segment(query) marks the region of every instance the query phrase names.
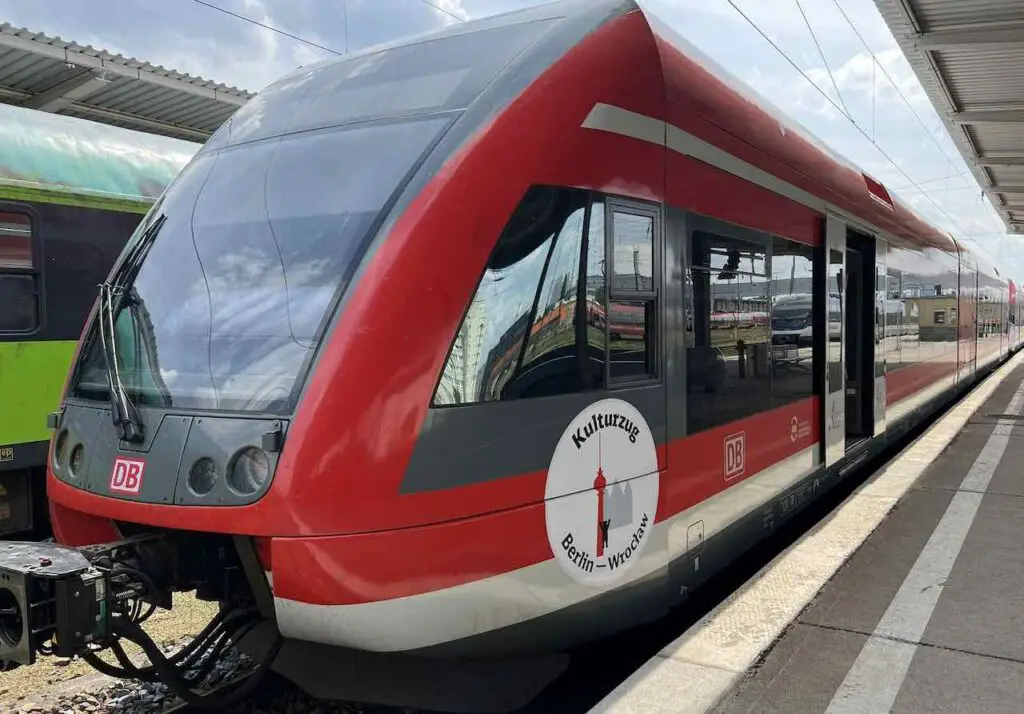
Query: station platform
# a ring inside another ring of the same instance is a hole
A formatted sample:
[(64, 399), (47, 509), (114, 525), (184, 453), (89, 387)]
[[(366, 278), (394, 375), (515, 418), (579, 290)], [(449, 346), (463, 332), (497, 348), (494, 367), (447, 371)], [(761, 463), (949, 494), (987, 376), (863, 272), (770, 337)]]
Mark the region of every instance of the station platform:
[(599, 703), (591, 712), (716, 712), (867, 714), (893, 712), (1021, 713), (1024, 707), (1024, 352), (998, 369), (864, 484), (836, 510)]

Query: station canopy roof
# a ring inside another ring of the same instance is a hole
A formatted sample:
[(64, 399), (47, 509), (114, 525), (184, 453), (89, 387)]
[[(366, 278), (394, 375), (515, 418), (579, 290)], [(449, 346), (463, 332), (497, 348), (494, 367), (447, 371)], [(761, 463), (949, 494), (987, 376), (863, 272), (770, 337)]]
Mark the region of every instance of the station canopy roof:
[(961, 154), (1012, 234), (1024, 232), (1024, 0), (874, 0), (877, 6), (955, 142)]
[(76, 117), (150, 133), (202, 143), (229, 117), (254, 95), (250, 92), (101, 50), (2, 23), (0, 27), (0, 102)]

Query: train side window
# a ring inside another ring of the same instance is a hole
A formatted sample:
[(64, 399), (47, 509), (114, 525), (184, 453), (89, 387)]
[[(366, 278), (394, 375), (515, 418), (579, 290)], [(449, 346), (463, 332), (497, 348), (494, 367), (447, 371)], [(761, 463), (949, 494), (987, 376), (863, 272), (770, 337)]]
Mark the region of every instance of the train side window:
[(34, 265), (32, 243), (32, 231), (30, 219), (26, 215), (9, 213), (0, 213), (0, 270), (15, 269), (32, 269)]
[[(537, 186), (526, 194), (502, 233), (449, 352), (433, 401), (434, 405), (454, 405), (580, 392), (603, 387), (605, 351), (603, 338), (604, 298), (604, 259), (603, 230), (592, 237), (585, 227), (595, 222), (587, 191)], [(582, 300), (587, 309), (577, 309)]]
[[(605, 345), (603, 332), (594, 325), (595, 308), (603, 304), (602, 294), (595, 289), (595, 279), (602, 286), (604, 279), (601, 264), (604, 255), (603, 230), (594, 231), (594, 212), (601, 213), (600, 206), (593, 206), (588, 221), (585, 201), (581, 200), (565, 221), (552, 249), (533, 314), (532, 323), (520, 363), (505, 389), (504, 399), (580, 392), (602, 387), (604, 382)], [(585, 254), (588, 258), (584, 280), (581, 284), (581, 258)]]
[(779, 406), (813, 396), (814, 391), (813, 372), (813, 348), (814, 344), (813, 317), (813, 249), (807, 245), (775, 236), (772, 242), (771, 269), (771, 307), (770, 322), (772, 353), (771, 390), (773, 405)]
[(0, 213), (0, 305), (5, 306), (0, 312), (0, 333), (22, 333), (34, 331), (39, 326), (39, 276), (35, 266), (32, 225), (28, 216), (12, 213)]
[[(716, 231), (692, 229), (688, 248), (691, 264), (687, 273), (692, 325), (688, 325), (687, 356), (687, 419), (689, 433), (707, 430), (772, 408), (769, 312), (770, 303), (769, 278), (766, 271), (768, 238), (760, 234), (723, 225)], [(695, 217), (694, 223), (705, 222)]]
[[(905, 307), (902, 288), (902, 276), (900, 270), (888, 267), (886, 283), (886, 323), (884, 335), (886, 367), (889, 372), (901, 366), (902, 361), (901, 348), (903, 335), (905, 330)], [(895, 251), (890, 251), (890, 255), (896, 255)]]
[(655, 278), (657, 213), (648, 209), (611, 205), (612, 259), (608, 316), (609, 377), (611, 381), (630, 381), (655, 377), (656, 311), (657, 292)]

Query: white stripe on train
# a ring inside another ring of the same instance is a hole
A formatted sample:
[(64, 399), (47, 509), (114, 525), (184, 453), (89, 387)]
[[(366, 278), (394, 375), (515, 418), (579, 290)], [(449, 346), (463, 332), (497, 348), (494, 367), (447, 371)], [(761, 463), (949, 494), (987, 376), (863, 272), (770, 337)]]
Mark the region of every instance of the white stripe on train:
[[(587, 586), (570, 579), (553, 558), (522, 569), (444, 589), (390, 600), (350, 605), (312, 605), (274, 597), (278, 626), (284, 636), (327, 644), (386, 652), (421, 648), (479, 634), (531, 620), (574, 605), (667, 567), (669, 559), (685, 555), (687, 527), (697, 521), (704, 521), (705, 540), (801, 480), (815, 468), (817, 445), (799, 452), (655, 526), (640, 560), (629, 572), (625, 580), (606, 590)], [(593, 498), (588, 492), (568, 498)]]
[[(583, 602), (607, 591), (586, 586), (569, 579), (553, 558), (519, 570), (449, 588), (390, 600), (350, 605), (315, 605), (274, 597), (278, 627), (285, 637), (373, 651), (394, 652), (427, 647), (519, 624)], [(669, 561), (685, 555), (687, 528), (697, 521), (703, 521), (705, 541), (799, 482), (820, 464), (819, 444), (799, 452), (655, 526), (640, 561), (616, 588), (667, 567)], [(904, 243), (891, 235), (798, 188), (666, 122), (598, 102), (582, 124), (586, 128), (606, 131), (653, 143), (701, 160), (823, 213), (827, 211), (892, 243)], [(887, 408), (888, 422), (893, 423), (955, 383), (953, 374)]]

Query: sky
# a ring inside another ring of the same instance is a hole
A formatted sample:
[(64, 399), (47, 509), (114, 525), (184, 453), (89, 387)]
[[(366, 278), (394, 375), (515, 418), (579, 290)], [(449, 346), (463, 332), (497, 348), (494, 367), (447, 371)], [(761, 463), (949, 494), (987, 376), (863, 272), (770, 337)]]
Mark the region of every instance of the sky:
[[(1006, 236), (1003, 224), (982, 193), (871, 0), (639, 0), (646, 10), (659, 16), (713, 60), (817, 136), (824, 143), (880, 181), (934, 223), (954, 234), (1024, 280), (1024, 236)], [(316, 44), (341, 54), (459, 22), (537, 4), (542, 0), (213, 0), (207, 2), (307, 40), (303, 43), (211, 8), (195, 0), (0, 0), (0, 20), (252, 91), (258, 91), (292, 69), (333, 56)]]

